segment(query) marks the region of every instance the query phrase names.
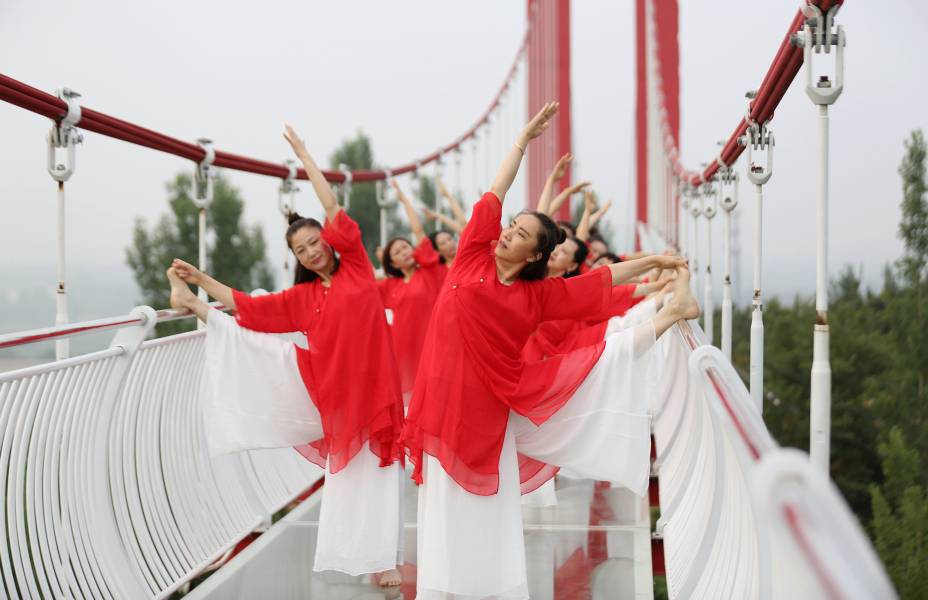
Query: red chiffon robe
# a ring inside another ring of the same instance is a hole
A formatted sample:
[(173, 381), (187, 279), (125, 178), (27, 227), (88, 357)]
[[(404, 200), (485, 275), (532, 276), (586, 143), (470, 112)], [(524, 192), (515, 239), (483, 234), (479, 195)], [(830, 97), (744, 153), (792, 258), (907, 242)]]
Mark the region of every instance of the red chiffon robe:
[(426, 236), (415, 248), (413, 256), (419, 267), (408, 282), (398, 277), (390, 277), (377, 281), (384, 307), (393, 310), (393, 320), (391, 331), (400, 377), (401, 386), (404, 397), (411, 395), (430, 318), (433, 308), (448, 270), (446, 266), (440, 262), (440, 257)]
[[(518, 280), (509, 286), (499, 283), (493, 249), (501, 231), (501, 203), (493, 193), (487, 193), (475, 204), (472, 215), (460, 238), (457, 255), (433, 310), (403, 436), (410, 457), (416, 464), (413, 480), (422, 483), (423, 451), (436, 458), (449, 476), (468, 492), (481, 495), (495, 495), (499, 486), (499, 460), (511, 409), (540, 425), (566, 403), (601, 355), (604, 342), (541, 361), (525, 362), (520, 355), (524, 344), (541, 321), (556, 319), (576, 319), (605, 310), (611, 298), (611, 273), (604, 268), (570, 279)], [(536, 477), (545, 464), (529, 461), (519, 470), (522, 482)]]
[(609, 319), (616, 316), (622, 316), (631, 308), (643, 300), (644, 296), (634, 297), (635, 285), (620, 285), (613, 287), (609, 305), (605, 311), (598, 315), (589, 315), (582, 320), (566, 319), (542, 322), (530, 337), (523, 349), (523, 358), (528, 361), (541, 359), (555, 355), (570, 352), (584, 346), (598, 343), (604, 339)]
[(370, 451), (380, 458), (380, 466), (387, 466), (402, 457), (398, 441), (403, 422), (403, 404), (389, 330), (372, 269), (361, 240), (359, 226), (341, 210), (333, 221), (327, 221), (321, 236), (339, 255), (340, 263), (327, 289), (320, 280), (296, 285), (279, 293), (252, 297), (237, 290), (233, 291), (239, 325), (253, 330), (276, 333), (299, 331), (307, 335), (308, 349), (296, 348), (298, 368), (311, 398), (320, 413), (324, 435), (322, 439), (297, 448), (308, 459), (334, 473), (343, 469), (367, 441)]

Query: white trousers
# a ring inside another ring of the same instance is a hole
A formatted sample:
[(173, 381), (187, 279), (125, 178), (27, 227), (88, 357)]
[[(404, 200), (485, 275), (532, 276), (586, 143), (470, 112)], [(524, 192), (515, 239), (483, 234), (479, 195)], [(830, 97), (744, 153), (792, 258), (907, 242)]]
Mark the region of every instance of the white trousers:
[(647, 490), (650, 462), (650, 404), (657, 388), (654, 363), (661, 357), (654, 347), (654, 328), (650, 321), (608, 336), (603, 355), (565, 406), (539, 427), (520, 415), (511, 414), (499, 463), (499, 493), (488, 497), (468, 493), (447, 475), (438, 460), (424, 453), (423, 482), (419, 489), (417, 567), (417, 599), (422, 600), (522, 600), (528, 597), (517, 452), (554, 465), (566, 467), (580, 476), (619, 483), (642, 496)]

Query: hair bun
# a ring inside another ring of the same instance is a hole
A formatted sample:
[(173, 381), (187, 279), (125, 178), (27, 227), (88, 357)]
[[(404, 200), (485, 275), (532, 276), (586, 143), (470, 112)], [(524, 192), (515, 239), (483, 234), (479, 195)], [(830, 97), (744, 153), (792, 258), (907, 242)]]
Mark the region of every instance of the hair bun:
[(557, 227), (558, 235), (557, 239), (557, 243), (558, 245), (563, 243), (567, 238), (567, 233), (561, 227)]
[(288, 224), (292, 224), (300, 220), (304, 218), (296, 212), (292, 211), (288, 213)]

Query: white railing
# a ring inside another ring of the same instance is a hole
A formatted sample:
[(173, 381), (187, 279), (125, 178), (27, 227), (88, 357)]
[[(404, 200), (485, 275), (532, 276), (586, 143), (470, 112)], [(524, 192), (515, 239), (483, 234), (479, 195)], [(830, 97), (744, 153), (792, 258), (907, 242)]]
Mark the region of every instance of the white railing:
[(694, 323), (677, 326), (676, 335), (662, 337), (661, 348), (666, 360), (662, 385), (673, 390), (660, 394), (667, 402), (656, 414), (654, 428), (657, 456), (654, 467), (658, 475), (661, 513), (655, 532), (663, 537), (669, 598), (810, 599), (889, 599), (897, 597), (866, 536), (832, 482), (812, 466), (805, 452), (777, 447), (741, 379), (719, 349), (706, 344), (702, 330)]
[(205, 330), (146, 341), (156, 323), (184, 317), (178, 313), (141, 307), (128, 316), (1, 336), (0, 347), (68, 337), (90, 331), (118, 329), (108, 349), (73, 358), (0, 374), (0, 474), (0, 492), (6, 500), (0, 526), (0, 571), (5, 598), (165, 598), (225, 557), (243, 538), (270, 525), (271, 515), (308, 491), (319, 479), (322, 472), (292, 449), (264, 450), (217, 457), (208, 456), (199, 404)]

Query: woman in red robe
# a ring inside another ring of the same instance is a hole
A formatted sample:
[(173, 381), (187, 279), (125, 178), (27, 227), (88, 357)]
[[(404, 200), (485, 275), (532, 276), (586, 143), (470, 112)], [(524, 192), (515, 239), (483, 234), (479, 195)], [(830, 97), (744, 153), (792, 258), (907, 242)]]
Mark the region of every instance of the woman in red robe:
[[(401, 581), (396, 567), (401, 559), (401, 452), (398, 440), (403, 421), (403, 407), (395, 360), (380, 296), (357, 224), (339, 206), (332, 190), (296, 133), (288, 126), (285, 135), (304, 167), (326, 214), (325, 226), (312, 219), (293, 217), (286, 238), (298, 261), (295, 285), (281, 292), (254, 297), (227, 286), (183, 261), (175, 260), (168, 272), (172, 306), (191, 309), (209, 328), (223, 326), (225, 315), (211, 308), (192, 294), (186, 284), (195, 284), (237, 314), (238, 326), (264, 333), (303, 332), (309, 348), (295, 348), (295, 364), (279, 366), (282, 370), (297, 368), (310, 398), (321, 419), (322, 437), (306, 440), (297, 450), (326, 469), (314, 570), (337, 570), (351, 574), (374, 573), (382, 585), (398, 585)], [(280, 373), (254, 373), (248, 364), (221, 364), (222, 378), (266, 378), (268, 396), (280, 393)], [(218, 331), (234, 344), (254, 344), (256, 349), (286, 343), (271, 336)], [(228, 394), (235, 394), (234, 386), (224, 387)]]
[(383, 268), (386, 278), (377, 281), (384, 307), (393, 313), (391, 331), (404, 400), (407, 404), (411, 396), (428, 325), (432, 310), (448, 269), (442, 262), (431, 241), (426, 235), (420, 220), (409, 199), (394, 178), (391, 182), (405, 209), (416, 245), (401, 237), (391, 239), (383, 249)]
[[(545, 277), (547, 259), (564, 234), (548, 216), (532, 212), (521, 212), (505, 229), (501, 229), (502, 201), (512, 183), (528, 142), (543, 133), (557, 110), (556, 102), (546, 105), (526, 127), (504, 161), (490, 189), (474, 207), (472, 216), (460, 239), (457, 256), (434, 309), (402, 438), (415, 465), (414, 480), (419, 484), (417, 598), (528, 598), (521, 523), (520, 483), (539, 474), (536, 464), (519, 472), (515, 434), (509, 427), (511, 414), (522, 415), (538, 430), (570, 401), (604, 354), (605, 342), (538, 362), (524, 362), (520, 354), (525, 342), (542, 320), (575, 319), (607, 309), (612, 286), (655, 267), (680, 269), (675, 297), (641, 332), (629, 332), (628, 345), (634, 343), (636, 356), (647, 351), (648, 342), (682, 318), (694, 318), (699, 309), (688, 290), (689, 278), (683, 258), (658, 256), (623, 263), (569, 279)], [(556, 463), (550, 445), (537, 449), (538, 463)], [(635, 466), (647, 476), (647, 449), (635, 456)], [(527, 439), (554, 440), (543, 431), (538, 437), (527, 431)], [(639, 446), (648, 447), (648, 435), (638, 433)], [(578, 422), (589, 424), (591, 420), (580, 416)], [(586, 397), (602, 397), (593, 390)], [(647, 427), (647, 418), (637, 420)]]

